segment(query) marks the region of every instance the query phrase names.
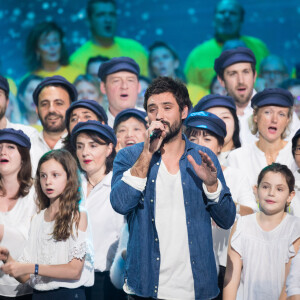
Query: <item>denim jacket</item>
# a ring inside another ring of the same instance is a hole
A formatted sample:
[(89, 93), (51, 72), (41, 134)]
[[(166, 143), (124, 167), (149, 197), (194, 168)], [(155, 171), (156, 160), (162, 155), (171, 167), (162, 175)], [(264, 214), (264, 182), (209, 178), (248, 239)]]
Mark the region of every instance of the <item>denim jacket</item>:
[[(220, 228), (229, 229), (234, 223), (236, 212), (229, 189), (226, 185), (220, 165), (216, 156), (207, 148), (192, 143), (183, 135), (185, 142), (185, 150), (179, 162), (185, 208), (191, 266), (194, 280), (195, 299), (209, 299), (218, 295), (219, 290), (217, 284), (217, 272), (213, 249), (211, 225), (211, 217)], [(137, 296), (157, 298), (159, 280), (160, 262), (159, 240), (155, 224), (155, 184), (161, 160), (161, 156), (159, 150), (153, 155), (148, 172), (146, 188), (143, 192), (138, 191), (121, 180), (124, 172), (133, 166), (143, 149), (143, 143), (122, 149), (118, 154), (114, 162), (112, 183), (111, 200), (112, 207), (119, 213), (127, 216), (129, 231), (129, 242), (128, 240), (125, 277), (128, 286)], [(198, 150), (208, 153), (217, 168), (217, 175), (222, 184), (222, 189), (217, 203), (208, 200), (203, 190), (202, 181), (196, 174), (186, 155), (192, 155), (197, 163), (201, 165), (201, 157)]]

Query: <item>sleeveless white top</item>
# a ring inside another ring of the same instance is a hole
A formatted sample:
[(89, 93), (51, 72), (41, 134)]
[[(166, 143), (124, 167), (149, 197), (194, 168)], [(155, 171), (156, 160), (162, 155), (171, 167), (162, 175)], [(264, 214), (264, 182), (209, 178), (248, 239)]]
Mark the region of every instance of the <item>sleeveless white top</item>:
[(84, 264), (81, 276), (79, 280), (70, 280), (56, 279), (48, 277), (31, 275), (29, 283), (34, 289), (41, 290), (53, 290), (61, 287), (68, 288), (76, 288), (82, 286), (92, 286), (94, 283), (94, 267), (93, 248), (90, 228), (89, 223), (85, 232), (78, 229), (78, 236), (76, 232), (75, 224), (73, 229), (74, 237), (70, 236), (66, 241), (55, 241), (52, 234), (54, 227), (55, 221), (50, 222), (46, 222), (44, 218), (45, 209), (40, 212), (41, 213), (35, 215), (32, 220), (29, 234), (29, 238), (22, 255), (19, 260), (22, 262), (42, 264), (52, 265), (61, 264), (65, 264), (69, 262), (74, 258), (81, 259), (85, 258)]
[(295, 217), (287, 214), (280, 224), (272, 230), (267, 232), (262, 229), (257, 222), (256, 218), (256, 214), (240, 217), (237, 222), (236, 232), (232, 235), (231, 246), (240, 255), (243, 262), (243, 266), (237, 299), (250, 300), (271, 300), (278, 299), (284, 284), (285, 276), (285, 264), (288, 263), (289, 259), (295, 255), (295, 251), (292, 243), (300, 237), (300, 218)]

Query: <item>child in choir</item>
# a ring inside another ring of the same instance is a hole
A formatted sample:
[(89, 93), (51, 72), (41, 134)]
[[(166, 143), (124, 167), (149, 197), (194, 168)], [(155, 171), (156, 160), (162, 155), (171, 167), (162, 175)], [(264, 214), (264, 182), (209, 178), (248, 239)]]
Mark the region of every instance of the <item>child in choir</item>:
[(230, 244), (228, 251), (227, 265), (224, 282), (223, 297), (224, 300), (235, 299), (254, 299), (261, 300), (286, 299), (285, 288), (286, 275), (290, 264), (291, 258), (298, 252), (300, 241), (300, 219), (286, 213), (287, 208), (295, 194), (294, 188), (295, 180), (291, 171), (284, 165), (275, 163), (264, 168), (259, 174), (257, 185), (255, 188), (259, 202), (260, 210), (258, 213), (239, 218), (233, 228), (230, 239)]
[(78, 173), (76, 161), (67, 150), (54, 150), (47, 153), (40, 159), (37, 170), (35, 185), (37, 196), (38, 213), (32, 218), (28, 241), (20, 258), (16, 261), (10, 254), (11, 249), (0, 247), (0, 258), (4, 263), (1, 268), (3, 272), (15, 278), (21, 282), (28, 282), (33, 288), (33, 299), (85, 299), (84, 286), (92, 286), (94, 281), (93, 262), (93, 252), (87, 215), (85, 211), (80, 211), (79, 204), (80, 198)]

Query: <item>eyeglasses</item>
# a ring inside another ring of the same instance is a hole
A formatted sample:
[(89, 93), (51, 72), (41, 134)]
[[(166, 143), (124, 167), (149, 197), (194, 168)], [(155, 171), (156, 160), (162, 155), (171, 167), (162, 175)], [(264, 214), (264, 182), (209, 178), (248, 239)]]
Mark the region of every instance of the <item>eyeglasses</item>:
[(294, 148), (294, 151), (295, 155), (300, 155), (300, 146), (298, 146)]

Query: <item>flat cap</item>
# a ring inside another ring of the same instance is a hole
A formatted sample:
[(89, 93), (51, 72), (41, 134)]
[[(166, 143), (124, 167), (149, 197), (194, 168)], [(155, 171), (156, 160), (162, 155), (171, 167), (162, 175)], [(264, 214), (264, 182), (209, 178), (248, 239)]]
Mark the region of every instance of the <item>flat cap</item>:
[(104, 121), (105, 124), (107, 124), (108, 118), (106, 113), (103, 107), (98, 103), (94, 100), (80, 99), (82, 100), (78, 100), (72, 103), (66, 112), (65, 119), (66, 128), (69, 128), (70, 117), (73, 110), (80, 107), (82, 108), (86, 108), (90, 110), (96, 114), (99, 119), (99, 121)]
[(132, 59), (128, 57), (115, 57), (106, 62), (102, 63), (100, 67), (98, 73), (98, 77), (102, 80), (100, 81), (105, 81), (106, 77), (107, 76), (114, 73), (121, 71), (127, 71), (133, 73), (138, 76), (139, 76), (140, 72), (140, 68), (138, 64)]
[(228, 96), (224, 96), (217, 94), (212, 94), (210, 95), (204, 96), (194, 107), (192, 112), (203, 111), (204, 111), (212, 107), (223, 106), (221, 107), (226, 107), (231, 109), (236, 110), (236, 106), (234, 101), (232, 97)]
[(56, 75), (51, 77), (47, 77), (42, 81), (39, 84), (36, 88), (33, 93), (33, 100), (36, 106), (38, 106), (38, 97), (40, 93), (44, 87), (54, 85), (58, 85), (62, 86), (67, 89), (68, 92), (70, 97), (71, 102), (73, 102), (77, 100), (78, 94), (76, 89), (75, 86), (68, 81), (63, 77), (58, 75)]
[(31, 147), (31, 142), (29, 137), (21, 130), (16, 130), (12, 128), (6, 128), (0, 130), (0, 142), (6, 141), (11, 142), (20, 146), (23, 147), (30, 149)]
[(88, 131), (97, 133), (105, 139), (112, 143), (113, 143), (115, 147), (117, 143), (117, 139), (113, 130), (110, 126), (102, 124), (101, 122), (93, 120), (89, 120), (85, 122), (79, 122), (74, 128), (71, 134), (71, 139), (70, 137), (71, 144), (73, 148), (76, 148), (76, 139), (78, 135), (79, 134), (83, 131)]
[(265, 106), (269, 105), (285, 107), (292, 107), (294, 103), (294, 100), (292, 94), (287, 90), (280, 88), (269, 88), (257, 93), (251, 100), (251, 108)]
[(186, 119), (184, 124), (188, 127), (192, 127), (194, 128), (208, 130), (214, 133), (218, 136), (225, 138), (226, 134), (227, 134), (226, 129), (226, 125), (224, 121), (215, 115), (211, 113), (203, 111), (199, 111), (201, 112), (194, 112), (190, 114), (189, 115)]
[(256, 64), (256, 59), (254, 53), (249, 48), (243, 47), (237, 47), (239, 48), (231, 49), (222, 52), (220, 56), (215, 60), (214, 67), (215, 72), (220, 76), (225, 68), (233, 64), (243, 62), (247, 62), (251, 63)]
[(115, 131), (118, 125), (119, 125), (120, 121), (124, 116), (133, 117), (143, 122), (146, 127), (147, 122), (145, 119), (147, 115), (146, 112), (138, 109), (136, 109), (132, 108), (134, 109), (126, 109), (120, 112), (116, 117), (114, 121), (114, 123), (113, 127)]

